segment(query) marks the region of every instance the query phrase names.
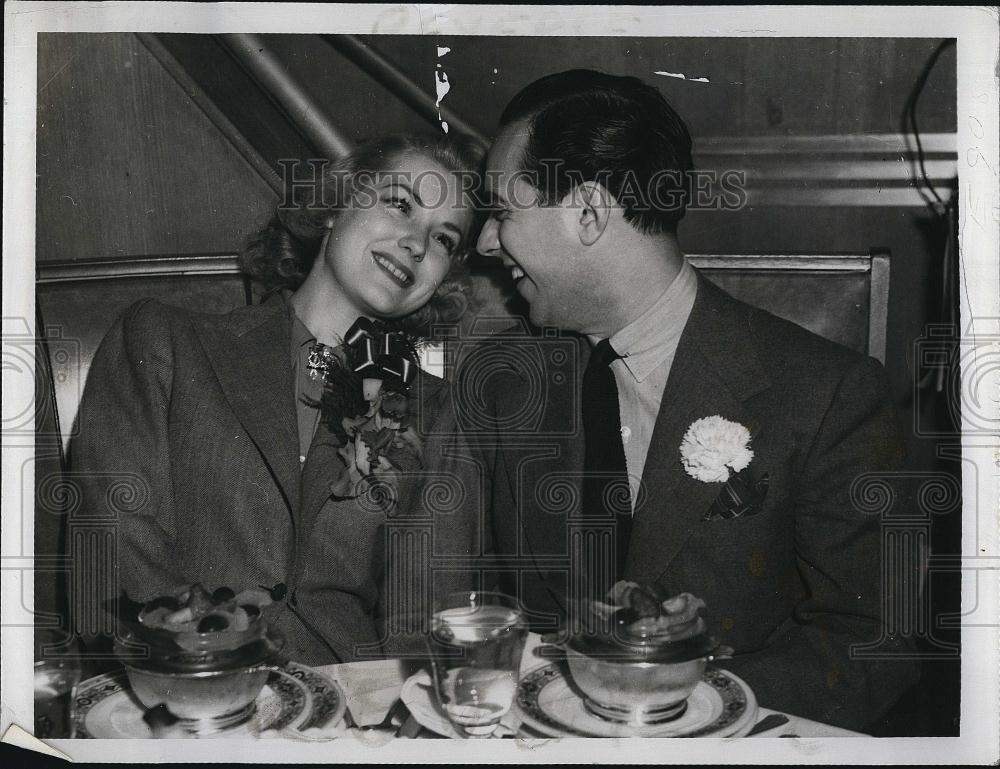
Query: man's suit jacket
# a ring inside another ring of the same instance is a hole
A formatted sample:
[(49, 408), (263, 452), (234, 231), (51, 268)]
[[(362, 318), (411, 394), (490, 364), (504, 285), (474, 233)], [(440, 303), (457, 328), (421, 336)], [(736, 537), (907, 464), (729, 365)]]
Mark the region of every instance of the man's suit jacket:
[[(697, 298), (678, 346), (649, 447), (624, 572), (625, 579), (658, 584), (673, 594), (686, 591), (705, 599), (710, 627), (737, 655), (719, 663), (747, 679), (763, 705), (846, 727), (863, 728), (888, 709), (916, 676), (912, 661), (851, 660), (850, 646), (880, 640), (882, 600), (880, 520), (852, 504), (851, 484), (861, 473), (896, 470), (904, 464), (903, 444), (880, 364), (737, 300), (700, 277)], [(519, 594), (531, 610), (538, 630), (552, 630), (585, 565), (593, 574), (596, 540), (580, 516), (580, 481), (583, 465), (583, 437), (580, 429), (579, 382), (590, 348), (578, 339), (575, 356), (555, 352), (566, 339), (533, 339), (545, 367), (510, 366), (491, 377), (497, 426), (511, 425), (538, 400), (542, 415), (529, 435), (501, 427), (486, 441), (497, 556), (506, 588)], [(692, 422), (713, 414), (744, 425), (752, 431), (753, 472), (769, 475), (770, 485), (762, 510), (756, 515), (720, 520), (703, 520), (723, 484), (697, 481), (681, 466), (679, 445)], [(908, 651), (901, 639), (887, 639), (886, 652)]]
[[(413, 391), (419, 401), (421, 426), (436, 426), (424, 441), (423, 471), (407, 474), (399, 484), (397, 504), (388, 515), (383, 507), (354, 500), (331, 500), (331, 485), (341, 461), (336, 440), (321, 421), (304, 466), (300, 467), (290, 349), (291, 322), (284, 301), (277, 296), (265, 303), (220, 315), (191, 313), (147, 300), (134, 304), (112, 327), (95, 356), (79, 411), (79, 435), (72, 448), (73, 475), (81, 485), (83, 504), (72, 522), (78, 543), (90, 520), (97, 528), (111, 522), (117, 543), (117, 559), (104, 585), (92, 585), (104, 573), (99, 556), (85, 548), (73, 554), (75, 591), (78, 613), (89, 608), (78, 604), (125, 589), (130, 598), (144, 600), (172, 587), (197, 582), (234, 588), (286, 585), (286, 596), (269, 612), (287, 638), (286, 655), (309, 664), (331, 663), (422, 642), (425, 618), (403, 617), (426, 613), (421, 591), (427, 589), (430, 537), (436, 553), (465, 556), (479, 552), (477, 522), (426, 502), (428, 480), (470, 491), (477, 479), (445, 456), (456, 430), (449, 428), (448, 387), (443, 381), (422, 373)], [(466, 586), (460, 574), (440, 577), (444, 585)], [(386, 582), (403, 587), (389, 596)]]

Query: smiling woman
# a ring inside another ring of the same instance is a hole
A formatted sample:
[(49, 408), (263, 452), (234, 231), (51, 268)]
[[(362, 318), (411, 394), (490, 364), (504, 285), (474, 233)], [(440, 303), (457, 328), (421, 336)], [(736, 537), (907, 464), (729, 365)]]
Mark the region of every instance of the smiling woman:
[[(432, 571), (430, 555), (472, 556), (482, 551), (476, 519), (463, 513), (463, 502), (480, 499), (479, 478), (453, 459), (457, 437), (445, 382), (417, 370), (415, 350), (437, 323), (457, 321), (464, 308), (464, 255), (474, 238), (474, 212), (462, 195), (461, 175), (475, 171), (478, 158), (470, 146), (446, 137), (395, 136), (367, 145), (327, 168), (313, 187), (279, 208), (266, 228), (251, 238), (240, 260), (244, 273), (261, 285), (263, 302), (222, 315), (188, 312), (147, 300), (134, 304), (111, 329), (95, 357), (83, 397), (73, 455), (87, 509), (103, 521), (113, 520), (119, 558), (111, 574), (83, 553), (73, 560), (77, 583), (91, 585), (94, 575), (108, 574), (103, 597), (114, 597), (120, 587), (130, 599), (146, 600), (185, 583), (270, 588), (269, 620), (287, 639), (286, 656), (308, 664), (324, 664), (422, 647), (430, 611), (422, 598), (435, 590), (466, 588), (467, 574)], [(136, 487), (125, 510), (118, 487)]]
[[(336, 338), (357, 315), (380, 316), (390, 321), (390, 327), (426, 336), (436, 323), (454, 323), (466, 308), (464, 258), (473, 243), (472, 195), (464, 180), (474, 179), (479, 159), (475, 143), (457, 137), (396, 135), (368, 144), (326, 167), (316, 186), (296, 187), (297, 197), (280, 207), (267, 227), (249, 242), (241, 260), (243, 271), (262, 286), (266, 294), (281, 289), (295, 290), (297, 311), (308, 303), (328, 305), (332, 300), (340, 309), (339, 318), (326, 317), (321, 325), (328, 327)], [(317, 334), (327, 332), (328, 328), (315, 328)]]

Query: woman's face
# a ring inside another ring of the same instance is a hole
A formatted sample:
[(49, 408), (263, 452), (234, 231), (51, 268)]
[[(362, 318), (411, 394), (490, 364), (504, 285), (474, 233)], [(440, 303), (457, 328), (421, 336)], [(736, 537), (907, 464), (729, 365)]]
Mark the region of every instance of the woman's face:
[(390, 169), (361, 182), (348, 207), (337, 215), (323, 255), (324, 271), (335, 283), (334, 287), (359, 315), (395, 318), (415, 312), (430, 299), (448, 272), (456, 252), (465, 239), (473, 217), (471, 209), (460, 199), (458, 179), (437, 162), (417, 154), (405, 154), (389, 165)]

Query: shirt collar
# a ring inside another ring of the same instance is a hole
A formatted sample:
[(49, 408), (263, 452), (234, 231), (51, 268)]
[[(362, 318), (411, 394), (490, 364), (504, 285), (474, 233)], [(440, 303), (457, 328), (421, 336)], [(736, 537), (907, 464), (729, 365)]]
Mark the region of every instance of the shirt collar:
[(659, 298), (640, 316), (610, 337), (611, 346), (622, 356), (622, 363), (637, 382), (641, 382), (676, 352), (677, 346), (694, 304), (698, 285), (696, 272), (685, 259), (678, 274)]

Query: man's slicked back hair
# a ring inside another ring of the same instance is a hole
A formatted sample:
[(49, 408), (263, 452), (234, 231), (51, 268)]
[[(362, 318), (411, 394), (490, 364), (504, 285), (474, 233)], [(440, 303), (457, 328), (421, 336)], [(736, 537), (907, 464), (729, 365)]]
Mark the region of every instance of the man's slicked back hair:
[(507, 106), (500, 119), (500, 127), (524, 120), (530, 131), (520, 167), (538, 189), (545, 204), (557, 203), (584, 181), (600, 182), (624, 208), (624, 218), (644, 234), (674, 232), (687, 207), (692, 167), (691, 137), (683, 121), (657, 89), (634, 77), (615, 76), (591, 70), (577, 69), (545, 76), (522, 89)]

